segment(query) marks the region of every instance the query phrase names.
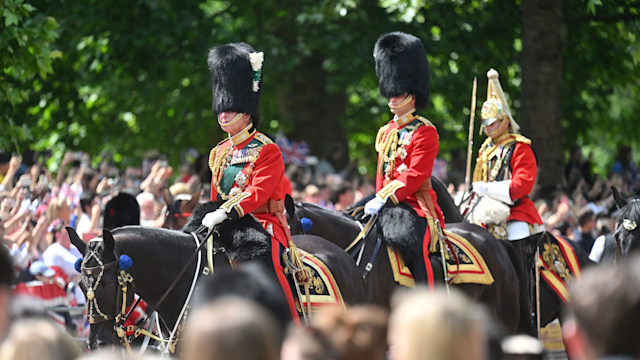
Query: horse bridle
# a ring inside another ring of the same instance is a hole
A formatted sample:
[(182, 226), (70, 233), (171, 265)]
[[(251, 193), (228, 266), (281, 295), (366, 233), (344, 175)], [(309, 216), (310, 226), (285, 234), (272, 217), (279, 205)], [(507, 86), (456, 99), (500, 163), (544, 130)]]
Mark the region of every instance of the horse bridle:
[[(87, 315), (89, 324), (96, 324), (112, 320), (115, 322), (114, 329), (121, 340), (128, 346), (128, 342), (123, 339), (127, 336), (123, 325), (131, 312), (127, 313), (127, 300), (128, 284), (133, 285), (133, 278), (129, 272), (120, 268), (118, 252), (114, 249), (117, 260), (104, 264), (98, 255), (97, 250), (93, 249), (82, 261), (81, 272), (90, 279), (94, 279), (94, 274), (98, 273), (95, 282), (83, 281), (86, 289), (87, 307)], [(116, 302), (116, 313), (107, 314), (101, 309), (95, 296), (95, 291), (98, 287), (106, 269), (118, 266), (118, 273), (117, 278), (119, 287)], [(84, 264), (91, 258), (95, 259), (100, 265), (91, 267), (85, 267)], [(103, 241), (98, 238), (90, 241)], [(131, 310), (135, 307), (134, 305)]]

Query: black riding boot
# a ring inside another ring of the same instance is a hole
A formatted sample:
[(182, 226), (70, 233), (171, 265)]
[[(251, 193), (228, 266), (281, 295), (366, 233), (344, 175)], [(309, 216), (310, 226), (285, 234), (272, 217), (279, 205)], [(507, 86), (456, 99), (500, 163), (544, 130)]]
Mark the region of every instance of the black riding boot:
[(537, 337), (537, 328), (536, 275), (535, 261), (536, 251), (540, 240), (543, 234), (535, 234), (523, 239), (509, 241), (514, 245), (519, 262), (518, 276), (520, 284), (521, 310), (521, 314), (528, 314), (525, 318), (526, 323), (521, 326), (522, 330), (531, 335)]

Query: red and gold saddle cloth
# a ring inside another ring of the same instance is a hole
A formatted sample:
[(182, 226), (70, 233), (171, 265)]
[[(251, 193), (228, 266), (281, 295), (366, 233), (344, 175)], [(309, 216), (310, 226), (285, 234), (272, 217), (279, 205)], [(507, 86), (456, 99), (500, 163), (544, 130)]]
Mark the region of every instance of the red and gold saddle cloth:
[[(329, 268), (318, 258), (302, 250), (298, 249), (304, 267), (308, 271), (309, 284), (309, 299), (311, 306), (311, 312), (318, 312), (328, 308), (339, 308), (346, 312), (346, 307), (339, 288)], [(301, 294), (303, 304), (306, 310), (308, 304), (304, 286), (303, 284), (299, 284), (299, 294)], [(300, 301), (296, 301), (297, 310), (301, 315)]]
[[(486, 285), (491, 285), (494, 281), (490, 271), (483, 258), (476, 248), (467, 240), (460, 236), (445, 230), (443, 230), (451, 245), (445, 253), (447, 265), (447, 276), (452, 284), (470, 283)], [(400, 253), (393, 249), (387, 247), (389, 257), (395, 280), (400, 285), (411, 287), (415, 287), (415, 281), (409, 269), (404, 262)], [(458, 261), (452, 255), (454, 251)]]
[(537, 267), (540, 271), (541, 278), (545, 281), (564, 303), (569, 303), (569, 298), (568, 287), (575, 279), (579, 279), (581, 275), (581, 267), (575, 252), (567, 240), (561, 238), (557, 238), (547, 233), (544, 237), (539, 246), (539, 254), (537, 263)]

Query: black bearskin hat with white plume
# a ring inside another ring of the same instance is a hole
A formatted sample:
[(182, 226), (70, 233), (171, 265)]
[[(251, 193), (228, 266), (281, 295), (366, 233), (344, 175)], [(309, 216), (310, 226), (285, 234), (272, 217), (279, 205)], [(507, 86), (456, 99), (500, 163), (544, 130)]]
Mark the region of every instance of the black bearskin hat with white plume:
[(380, 94), (388, 98), (402, 95), (403, 93), (414, 94), (416, 101), (416, 109), (420, 109), (425, 107), (429, 104), (430, 84), (429, 66), (425, 49), (420, 39), (410, 34), (399, 32), (391, 32), (380, 36), (376, 42), (374, 49), (374, 56), (376, 64), (376, 71), (379, 81)]
[(212, 80), (212, 110), (216, 115), (223, 112), (233, 112), (249, 114), (256, 128), (260, 118), (259, 108), (262, 85), (262, 68), (263, 52), (257, 52), (249, 45), (245, 43), (230, 43), (223, 45), (218, 45), (209, 50), (207, 61)]

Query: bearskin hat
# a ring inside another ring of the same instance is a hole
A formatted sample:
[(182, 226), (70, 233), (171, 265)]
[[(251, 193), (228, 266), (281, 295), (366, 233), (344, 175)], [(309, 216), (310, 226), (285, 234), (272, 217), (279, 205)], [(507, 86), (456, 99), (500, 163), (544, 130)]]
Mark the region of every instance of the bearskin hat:
[(222, 112), (230, 112), (245, 113), (250, 115), (254, 126), (258, 124), (260, 117), (259, 109), (262, 83), (262, 66), (263, 52), (257, 52), (249, 45), (245, 43), (231, 43), (213, 47), (209, 52), (207, 61), (212, 80), (212, 110), (216, 115)]
[(374, 56), (376, 63), (376, 71), (379, 81), (380, 94), (388, 98), (401, 95), (405, 93), (414, 94), (416, 101), (416, 108), (420, 109), (425, 107), (429, 104), (430, 83), (429, 66), (425, 49), (420, 39), (410, 34), (399, 32), (391, 32), (380, 36), (376, 42), (374, 49)]

